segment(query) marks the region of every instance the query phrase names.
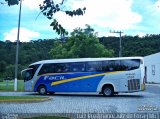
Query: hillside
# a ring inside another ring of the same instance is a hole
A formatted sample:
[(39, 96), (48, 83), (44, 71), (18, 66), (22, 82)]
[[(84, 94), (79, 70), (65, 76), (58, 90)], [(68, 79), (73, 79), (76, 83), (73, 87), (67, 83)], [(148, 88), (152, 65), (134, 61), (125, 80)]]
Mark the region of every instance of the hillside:
[[(29, 64), (40, 60), (51, 59), (52, 59), (51, 54), (50, 56), (49, 52), (53, 46), (55, 40), (53, 39), (40, 39), (36, 41), (26, 42), (20, 42), (19, 57), (19, 71), (23, 69)], [(122, 39), (122, 56), (144, 56), (159, 52), (160, 52), (160, 35), (148, 35), (146, 36), (141, 38), (137, 36), (131, 37), (133, 36), (123, 36)], [(0, 43), (0, 77), (3, 77), (9, 74), (9, 75), (13, 76), (14, 74), (15, 53), (16, 49), (16, 43), (8, 41), (2, 42), (1, 40)], [(108, 49), (113, 49), (115, 53), (114, 52), (114, 57), (118, 57), (119, 51), (119, 38), (117, 37), (103, 37), (99, 38), (101, 43)]]
[[(122, 56), (145, 56), (155, 53), (160, 52), (160, 35), (149, 35), (141, 38), (137, 36), (131, 37), (133, 36), (126, 36), (122, 37)], [(112, 49), (115, 51), (115, 56), (118, 56), (119, 50), (119, 38), (115, 37), (104, 37), (100, 38), (101, 43), (105, 45), (107, 48)]]

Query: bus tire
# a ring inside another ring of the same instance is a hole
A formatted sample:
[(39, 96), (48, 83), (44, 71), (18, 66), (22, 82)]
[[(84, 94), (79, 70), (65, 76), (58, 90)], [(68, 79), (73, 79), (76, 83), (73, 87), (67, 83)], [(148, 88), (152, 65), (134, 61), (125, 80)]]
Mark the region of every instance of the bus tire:
[(38, 93), (41, 95), (46, 95), (47, 94), (47, 90), (45, 86), (44, 85), (40, 85), (38, 88)]
[(115, 95), (114, 94), (114, 90), (112, 86), (108, 85), (107, 85), (102, 88), (102, 92), (103, 96), (108, 97)]

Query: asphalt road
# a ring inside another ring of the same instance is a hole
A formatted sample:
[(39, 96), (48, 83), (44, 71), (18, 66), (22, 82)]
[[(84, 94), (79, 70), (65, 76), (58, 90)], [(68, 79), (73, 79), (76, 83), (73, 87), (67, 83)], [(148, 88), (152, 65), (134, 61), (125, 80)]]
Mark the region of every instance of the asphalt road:
[[(150, 113), (154, 112), (159, 113), (160, 111), (160, 85), (146, 85), (146, 90), (142, 92), (130, 93), (125, 93), (117, 95), (113, 97), (104, 97), (100, 95), (94, 93), (86, 94), (82, 93), (76, 94), (71, 93), (69, 94), (62, 94), (49, 95), (52, 99), (48, 101), (43, 102), (29, 103), (0, 103), (0, 112), (1, 114), (12, 113), (16, 113), (21, 114), (19, 113), (28, 114), (44, 114), (51, 113), (49, 114), (58, 113), (137, 113), (135, 112), (142, 113)], [(0, 95), (19, 95), (21, 96), (26, 95), (37, 96), (37, 93), (32, 93), (24, 92), (26, 93), (20, 92), (14, 92), (16, 93), (10, 92), (0, 92)]]

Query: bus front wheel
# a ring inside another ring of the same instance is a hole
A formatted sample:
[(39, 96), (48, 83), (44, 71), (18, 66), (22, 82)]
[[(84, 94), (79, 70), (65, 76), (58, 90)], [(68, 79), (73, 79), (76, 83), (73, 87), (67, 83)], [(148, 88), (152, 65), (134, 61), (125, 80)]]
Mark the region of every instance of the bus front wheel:
[(115, 95), (114, 94), (114, 90), (112, 86), (108, 85), (109, 86), (104, 86), (102, 90), (102, 92), (103, 96), (108, 97)]
[(40, 87), (39, 85), (38, 92), (40, 95), (46, 95), (47, 94), (47, 90), (45, 86), (43, 85), (41, 85)]

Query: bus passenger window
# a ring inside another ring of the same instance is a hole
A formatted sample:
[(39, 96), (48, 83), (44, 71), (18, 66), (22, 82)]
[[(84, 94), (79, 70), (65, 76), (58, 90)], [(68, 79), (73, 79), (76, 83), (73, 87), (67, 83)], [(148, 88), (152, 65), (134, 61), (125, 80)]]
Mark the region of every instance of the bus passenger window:
[(105, 71), (110, 71), (108, 72), (113, 71), (115, 70), (115, 61), (109, 60), (111, 61), (103, 61), (103, 63), (102, 70)]
[(86, 65), (86, 71), (91, 72), (98, 71), (102, 71), (102, 62), (98, 61), (100, 62), (87, 62)]
[(70, 72), (69, 67), (65, 67), (63, 72), (69, 72), (69, 70)]
[(61, 73), (62, 71), (62, 69), (60, 68), (56, 70), (56, 73)]
[(69, 63), (58, 63), (60, 64), (55, 64), (55, 67), (54, 72), (56, 73), (60, 73), (69, 72), (70, 70), (70, 68)]
[(103, 64), (103, 71), (110, 71), (108, 72), (115, 71), (120, 71), (121, 70), (120, 61), (118, 60), (110, 60), (108, 61), (104, 61)]
[(74, 69), (71, 71), (76, 72), (79, 70), (77, 68), (72, 68)]
[(139, 68), (140, 64), (140, 60), (138, 59), (129, 59), (125, 60), (121, 60), (121, 66), (122, 70), (126, 71), (133, 70)]
[(49, 73), (54, 73), (54, 64), (43, 64), (43, 65), (38, 74), (39, 75), (41, 75)]
[(76, 63), (72, 63), (71, 66), (71, 71), (74, 72), (84, 72), (85, 70), (85, 63), (79, 62), (74, 62)]
[(111, 67), (110, 66), (109, 71), (113, 71), (115, 70)]

